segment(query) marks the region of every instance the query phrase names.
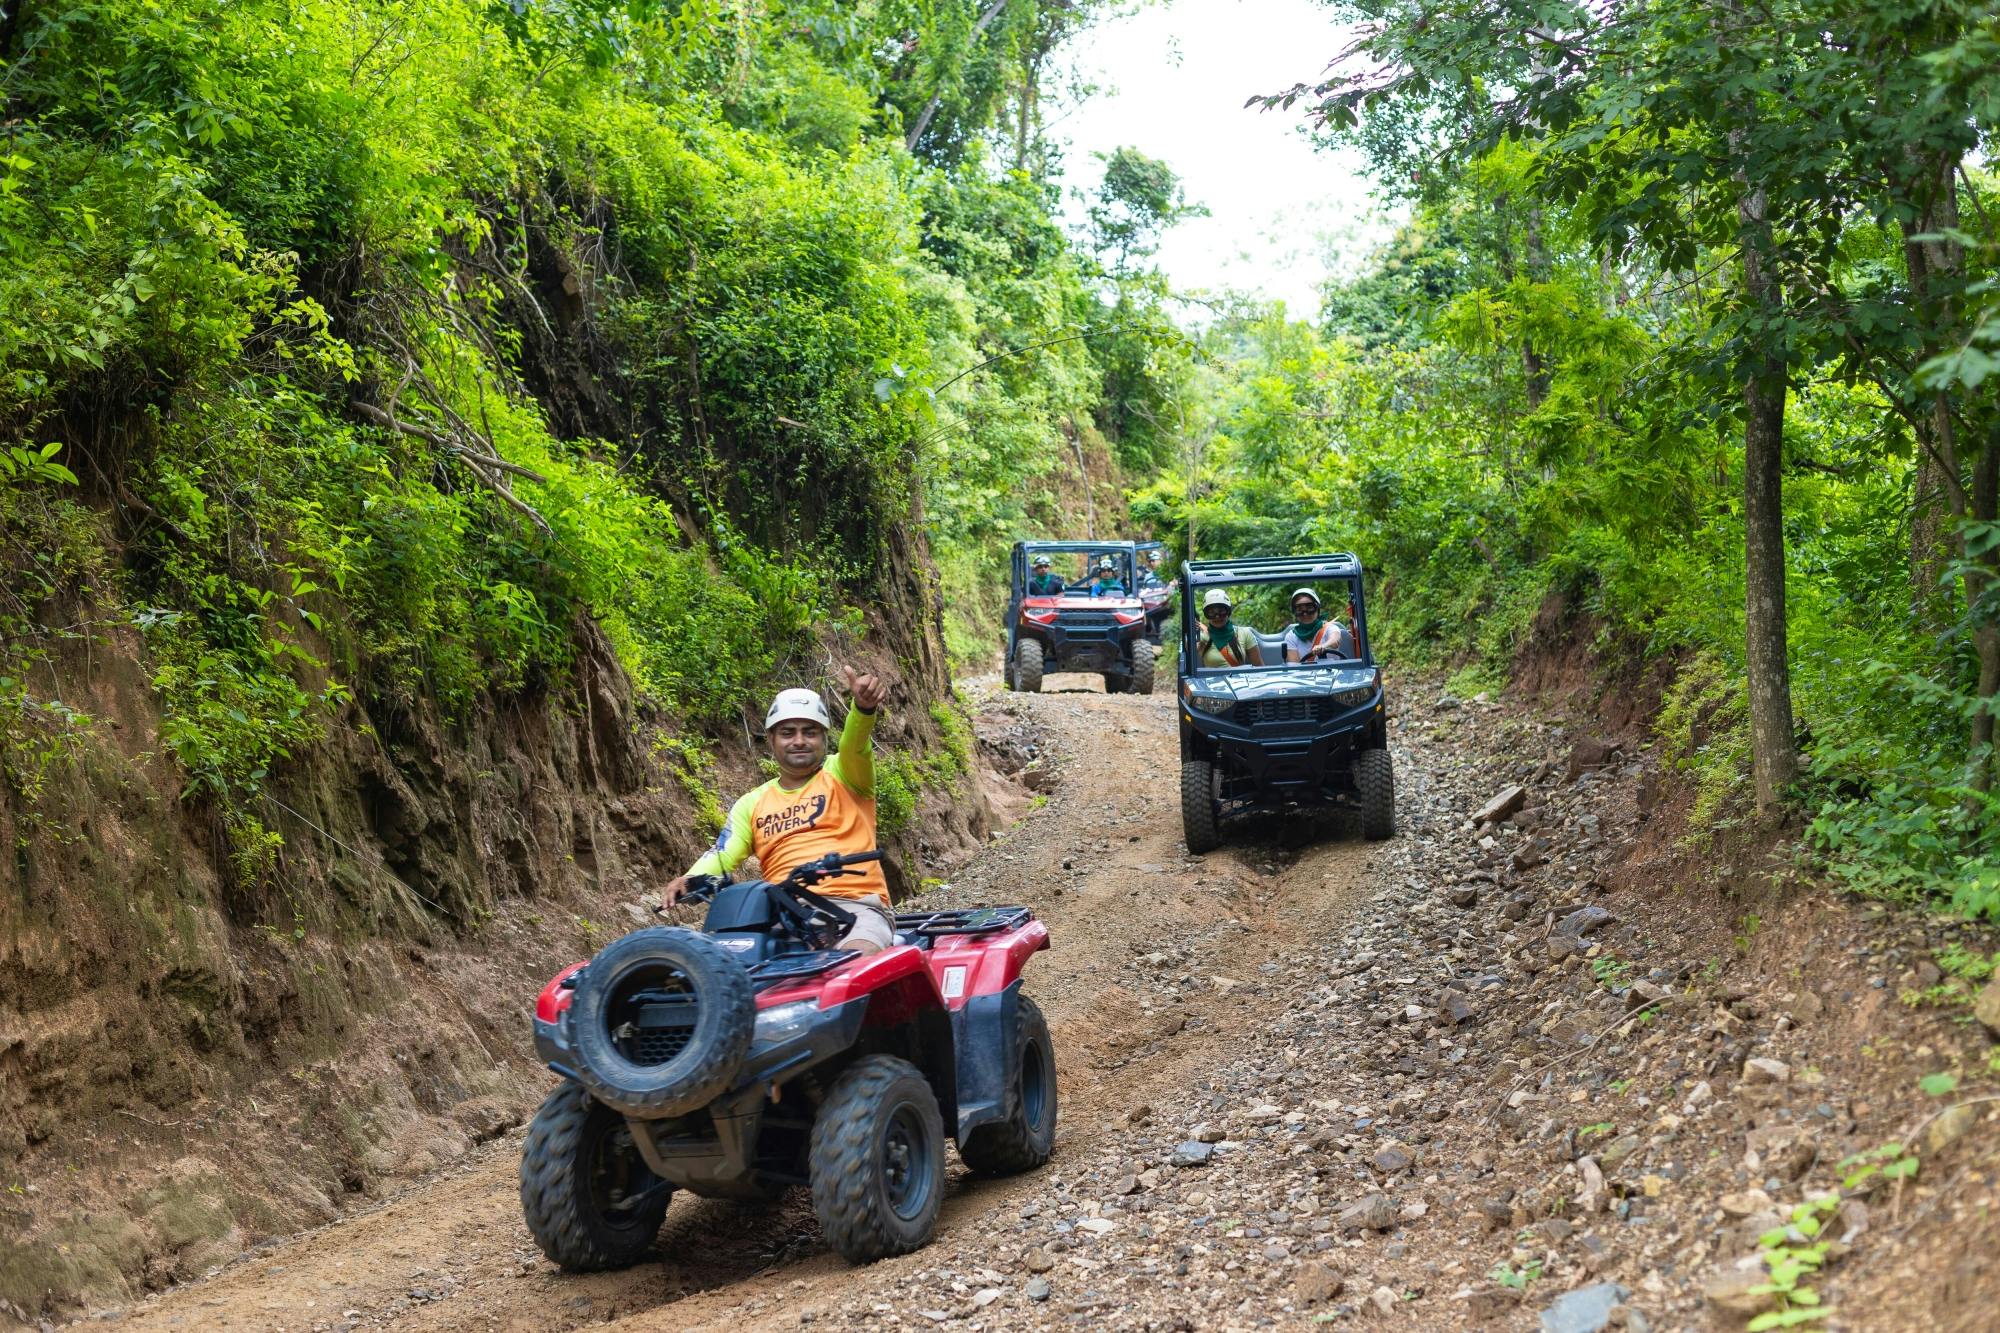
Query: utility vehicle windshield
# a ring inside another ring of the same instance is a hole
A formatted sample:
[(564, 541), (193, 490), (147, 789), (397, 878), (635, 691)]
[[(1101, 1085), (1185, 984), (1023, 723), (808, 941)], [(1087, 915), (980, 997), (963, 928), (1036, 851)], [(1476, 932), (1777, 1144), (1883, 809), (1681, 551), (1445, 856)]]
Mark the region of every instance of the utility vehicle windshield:
[[(1349, 579), (1323, 577), (1303, 588), (1295, 580), (1210, 584), (1195, 595), (1201, 623), (1193, 628), (1191, 647), (1199, 673), (1247, 668), (1322, 667), (1356, 663), (1366, 658), (1366, 646), (1361, 637), (1354, 612), (1355, 590)], [(1219, 590), (1227, 600), (1227, 607), (1207, 604)]]

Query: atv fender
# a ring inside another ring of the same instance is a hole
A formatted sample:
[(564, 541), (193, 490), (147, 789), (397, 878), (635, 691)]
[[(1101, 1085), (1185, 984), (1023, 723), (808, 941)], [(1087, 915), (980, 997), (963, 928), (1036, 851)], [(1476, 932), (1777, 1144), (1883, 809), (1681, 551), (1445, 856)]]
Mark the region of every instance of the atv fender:
[(970, 996), (951, 1016), (956, 1068), (956, 1141), (962, 1144), (969, 1133), (980, 1126), (1007, 1119), (1015, 1110), (1011, 1103), (1018, 1085), (1013, 1065), (1018, 1055), (1018, 1025), (1020, 1021), (1020, 983), (1018, 978), (997, 992)]
[(1050, 947), (1050, 935), (1045, 923), (1032, 919), (1015, 930), (998, 937), (945, 937), (930, 951), (929, 966), (947, 1006), (957, 1011), (973, 997), (995, 994), (1017, 983), (1026, 963), (1033, 954)]
[(925, 963), (923, 951), (911, 945), (900, 945), (882, 951), (829, 976), (819, 991), (821, 1008), (830, 1010), (851, 1000), (871, 997), (869, 1026), (877, 1026), (902, 1022), (926, 1005), (942, 1007), (943, 1001)]

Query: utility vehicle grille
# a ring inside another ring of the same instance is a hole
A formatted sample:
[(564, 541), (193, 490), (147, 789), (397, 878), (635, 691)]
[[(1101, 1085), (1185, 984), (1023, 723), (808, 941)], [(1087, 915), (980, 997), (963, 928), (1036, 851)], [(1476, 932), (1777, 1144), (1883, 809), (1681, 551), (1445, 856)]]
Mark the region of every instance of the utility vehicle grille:
[(1308, 723), (1329, 720), (1335, 711), (1334, 701), (1328, 696), (1275, 698), (1246, 701), (1237, 707), (1236, 718), (1247, 725), (1271, 723)]

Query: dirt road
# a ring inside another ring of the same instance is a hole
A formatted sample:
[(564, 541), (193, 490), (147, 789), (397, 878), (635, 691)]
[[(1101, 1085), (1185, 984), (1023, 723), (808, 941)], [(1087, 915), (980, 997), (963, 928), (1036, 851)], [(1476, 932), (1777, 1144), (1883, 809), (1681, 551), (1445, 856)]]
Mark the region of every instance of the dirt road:
[[(1061, 1076), (1061, 1128), (1054, 1172), (1091, 1148), (1132, 1106), (1210, 1066), (1255, 1017), (1206, 976), (1250, 976), (1367, 885), (1369, 852), (1357, 840), (1329, 841), (1299, 855), (1252, 842), (1192, 860), (1181, 844), (1175, 793), (1178, 764), (1171, 696), (1129, 697), (1063, 689), (1088, 678), (1056, 676), (1045, 696), (995, 695), (991, 681), (973, 686), (986, 708), (1018, 710), (1060, 760), (1061, 783), (1045, 807), (1029, 814), (935, 895), (949, 902), (1027, 902), (1050, 923), (1056, 946), (1032, 964), (1026, 983), (1052, 1021)], [(764, 1215), (709, 1201), (677, 1199), (662, 1235), (662, 1262), (615, 1275), (562, 1275), (537, 1253), (520, 1220), (515, 1178), (519, 1131), (492, 1143), (458, 1167), (367, 1212), (245, 1258), (221, 1274), (127, 1311), (123, 1326), (144, 1329), (537, 1329), (605, 1323), (628, 1329), (722, 1327), (765, 1313), (796, 1325), (796, 1311), (835, 1298), (855, 1274), (823, 1250), (803, 1197)], [(1204, 955), (1203, 979), (1172, 999), (1137, 994), (1122, 983), (1134, 959), (1165, 948), (1193, 949)], [(935, 1250), (984, 1214), (1005, 1208), (1022, 1183), (965, 1180), (953, 1187)]]
[[(1308, 1329), (1327, 1322), (1419, 1329), (1713, 1329), (1777, 1307), (1758, 1242), (1796, 1213), (1838, 1206), (1839, 1250), (1817, 1282), (1837, 1328), (1989, 1328), (2000, 1154), (1977, 1124), (2000, 1125), (2000, 1101), (1980, 1095), (1942, 1119), (1917, 1077), (1986, 1060), (1982, 1030), (1888, 998), (1892, 988), (1926, 985), (1921, 965), (1939, 941), (1819, 896), (1756, 900), (1784, 929), (1740, 913), (1747, 876), (1645, 809), (1651, 760), (1529, 709), (1424, 690), (1392, 722), (1400, 836), (1371, 846), (1338, 826), (1240, 828), (1225, 851), (1190, 859), (1180, 845), (1172, 700), (1059, 691), (1053, 694), (1017, 698), (975, 685), (983, 736), (1036, 737), (1061, 773), (1051, 796), (934, 893), (941, 906), (1025, 901), (1050, 921), (1056, 947), (1032, 963), (1026, 982), (1052, 1020), (1063, 1113), (1054, 1162), (1009, 1182), (954, 1180), (936, 1241), (920, 1253), (855, 1270), (826, 1253), (803, 1196), (766, 1213), (678, 1198), (652, 1264), (592, 1278), (561, 1275), (531, 1245), (516, 1200), (517, 1131), (373, 1211), (247, 1256), (211, 1279), (122, 1312), (140, 1329), (417, 1330), (924, 1328)], [(1842, 1181), (1853, 1156), (1911, 1138), (1922, 1131), (1922, 1175), (1909, 1187)], [(1988, 955), (2000, 939), (1950, 926), (1953, 948)]]

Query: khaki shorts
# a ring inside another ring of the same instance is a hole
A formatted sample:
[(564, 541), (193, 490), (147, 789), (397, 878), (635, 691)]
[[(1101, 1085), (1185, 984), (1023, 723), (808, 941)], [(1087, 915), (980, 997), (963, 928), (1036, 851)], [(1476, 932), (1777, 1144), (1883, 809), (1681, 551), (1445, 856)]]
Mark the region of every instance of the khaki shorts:
[(872, 943), (879, 949), (891, 948), (895, 941), (895, 926), (893, 914), (885, 900), (878, 895), (864, 898), (844, 898), (835, 900), (857, 917), (854, 927), (836, 943), (835, 948), (846, 948), (862, 941)]

